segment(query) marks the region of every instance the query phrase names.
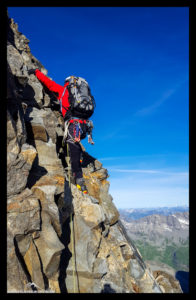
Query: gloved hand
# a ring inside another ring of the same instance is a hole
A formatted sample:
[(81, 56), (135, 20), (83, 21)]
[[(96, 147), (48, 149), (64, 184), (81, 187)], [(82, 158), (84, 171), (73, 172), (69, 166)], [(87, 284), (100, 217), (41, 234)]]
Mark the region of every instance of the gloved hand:
[(89, 144), (94, 145), (94, 142), (91, 136), (89, 134), (88, 136), (88, 143), (91, 143)]
[(36, 69), (30, 69), (29, 71), (28, 69), (28, 74), (31, 75), (31, 74), (35, 74)]

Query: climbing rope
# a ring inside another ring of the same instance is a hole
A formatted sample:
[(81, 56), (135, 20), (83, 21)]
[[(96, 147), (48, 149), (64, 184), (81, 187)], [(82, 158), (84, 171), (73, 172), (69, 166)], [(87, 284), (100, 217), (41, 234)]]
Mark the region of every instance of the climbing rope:
[(76, 292), (76, 278), (75, 274), (76, 276), (75, 260), (75, 254), (74, 239), (73, 220), (73, 213), (71, 213), (71, 225), (70, 223), (71, 229), (71, 236), (72, 252), (72, 260), (73, 276), (73, 288), (75, 294)]
[[(75, 278), (76, 270), (75, 253), (74, 232), (73, 215), (73, 214), (71, 211), (70, 218), (71, 235), (71, 239), (72, 255), (72, 262), (73, 274), (72, 272), (73, 276), (73, 288), (75, 294), (76, 292), (76, 282)], [(70, 163), (69, 159), (70, 159), (69, 155), (68, 142), (67, 144), (67, 148), (68, 164), (69, 164), (68, 167), (68, 175), (69, 187), (71, 190), (71, 179), (70, 181), (71, 176), (70, 171), (71, 171), (70, 167)]]

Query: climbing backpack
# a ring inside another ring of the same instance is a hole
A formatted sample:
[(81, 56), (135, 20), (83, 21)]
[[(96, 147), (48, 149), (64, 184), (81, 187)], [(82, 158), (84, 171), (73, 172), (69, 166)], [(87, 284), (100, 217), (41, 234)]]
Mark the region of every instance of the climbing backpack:
[(88, 83), (85, 79), (81, 77), (70, 76), (66, 78), (65, 83), (69, 82), (68, 86), (67, 87), (69, 94), (70, 111), (72, 116), (77, 117), (83, 119), (87, 119), (91, 117), (94, 111), (95, 107), (95, 102), (94, 98), (91, 93), (90, 88)]

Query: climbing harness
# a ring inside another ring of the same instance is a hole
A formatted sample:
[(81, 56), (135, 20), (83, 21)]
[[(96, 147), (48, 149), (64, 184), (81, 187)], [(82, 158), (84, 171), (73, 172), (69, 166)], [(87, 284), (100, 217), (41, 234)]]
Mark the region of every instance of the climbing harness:
[[(67, 120), (65, 123), (64, 135), (63, 137), (62, 144), (63, 148), (65, 144), (65, 141), (74, 143), (76, 142), (80, 142), (81, 138), (81, 136), (83, 132), (81, 128), (80, 123), (79, 124), (78, 120), (74, 122), (70, 122), (70, 120)], [(68, 130), (70, 123), (73, 123), (73, 137)]]
[[(83, 120), (72, 117), (72, 118), (69, 119), (65, 121), (64, 128), (64, 135), (62, 140), (62, 144), (63, 148), (65, 146), (65, 142), (66, 140), (73, 143), (78, 142), (80, 142), (82, 133), (83, 133), (81, 126), (81, 124), (85, 124), (87, 126), (88, 142), (89, 143), (93, 145), (94, 143), (92, 136), (93, 122), (90, 120)], [(73, 136), (70, 134), (68, 129), (70, 124), (73, 124)]]

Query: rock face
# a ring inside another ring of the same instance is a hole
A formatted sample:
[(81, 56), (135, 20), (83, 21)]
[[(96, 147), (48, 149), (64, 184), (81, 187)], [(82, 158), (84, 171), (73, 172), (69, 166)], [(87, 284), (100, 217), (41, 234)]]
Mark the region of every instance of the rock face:
[[(61, 148), (64, 126), (62, 117), (59, 111), (59, 105), (51, 92), (44, 88), (34, 75), (28, 75), (27, 69), (39, 67), (46, 75), (47, 71), (32, 54), (28, 45), (29, 41), (25, 36), (18, 31), (18, 26), (8, 16), (7, 31), (7, 159), (7, 252), (7, 293), (15, 292), (60, 293), (162, 293), (160, 276), (158, 282), (143, 261), (141, 256), (131, 240), (127, 237), (126, 232), (119, 219), (119, 214), (108, 191), (109, 187), (107, 170), (103, 168), (102, 164), (84, 151), (83, 170), (86, 183), (90, 195), (83, 195), (72, 182), (68, 180), (66, 160)], [(172, 293), (172, 286), (168, 284), (169, 288)]]

